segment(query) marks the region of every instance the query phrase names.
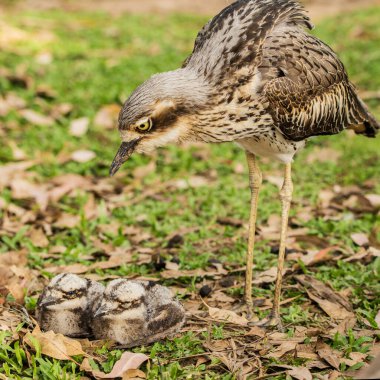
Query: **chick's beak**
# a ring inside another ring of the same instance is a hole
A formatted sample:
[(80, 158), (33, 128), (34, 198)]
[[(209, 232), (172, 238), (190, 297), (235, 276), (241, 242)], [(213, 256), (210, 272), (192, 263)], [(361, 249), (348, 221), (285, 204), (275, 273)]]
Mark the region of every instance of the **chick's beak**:
[(41, 308), (45, 308), (49, 306), (57, 303), (57, 299), (53, 297), (50, 295), (49, 295), (45, 297), (39, 302), (39, 307)]
[(93, 318), (96, 318), (101, 317), (107, 314), (112, 310), (106, 306), (107, 305), (101, 304), (101, 306), (97, 309), (93, 315)]
[(132, 154), (136, 146), (140, 140), (139, 138), (127, 142), (123, 142), (120, 147), (111, 165), (110, 170), (110, 176), (113, 176), (119, 169), (124, 162), (128, 160), (128, 159)]

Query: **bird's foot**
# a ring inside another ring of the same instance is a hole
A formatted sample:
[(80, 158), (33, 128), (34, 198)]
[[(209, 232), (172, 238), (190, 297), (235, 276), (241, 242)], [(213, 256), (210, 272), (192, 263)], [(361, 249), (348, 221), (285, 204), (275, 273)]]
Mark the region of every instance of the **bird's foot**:
[(243, 301), (243, 303), (239, 304), (235, 310), (234, 311), (240, 314), (246, 318), (249, 322), (250, 323), (254, 323), (259, 322), (259, 319), (253, 310), (253, 303), (248, 301)]
[(259, 322), (251, 321), (249, 325), (267, 328), (270, 329), (276, 329), (281, 332), (284, 332), (284, 328), (280, 317), (278, 314), (271, 312), (268, 316), (262, 320), (257, 321)]

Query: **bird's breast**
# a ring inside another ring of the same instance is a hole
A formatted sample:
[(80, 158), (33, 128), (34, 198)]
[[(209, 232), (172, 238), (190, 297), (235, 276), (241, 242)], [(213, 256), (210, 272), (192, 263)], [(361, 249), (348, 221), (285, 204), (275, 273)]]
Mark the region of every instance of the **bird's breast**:
[(264, 157), (285, 163), (291, 163), (295, 154), (305, 146), (306, 140), (297, 142), (288, 140), (279, 132), (273, 128), (273, 129), (256, 136), (242, 139), (236, 141), (243, 149), (259, 157)]

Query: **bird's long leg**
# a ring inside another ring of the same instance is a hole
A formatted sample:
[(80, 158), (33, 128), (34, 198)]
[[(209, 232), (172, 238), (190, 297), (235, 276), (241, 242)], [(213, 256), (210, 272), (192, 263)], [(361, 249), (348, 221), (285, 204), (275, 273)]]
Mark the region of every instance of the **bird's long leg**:
[(251, 204), (250, 208), (249, 231), (248, 245), (246, 267), (245, 294), (245, 300), (248, 310), (248, 319), (251, 319), (253, 315), (252, 286), (253, 264), (253, 254), (255, 242), (256, 221), (257, 215), (257, 209), (259, 192), (262, 182), (262, 174), (257, 162), (255, 155), (247, 152), (247, 159), (249, 174), (249, 180), (251, 192)]
[(278, 263), (277, 275), (275, 288), (273, 308), (268, 321), (265, 325), (278, 326), (281, 331), (282, 327), (280, 316), (280, 300), (285, 256), (288, 222), (290, 208), (293, 190), (293, 185), (291, 177), (291, 164), (287, 163), (285, 169), (285, 173), (283, 186), (280, 192), (281, 205), (282, 209), (280, 241)]

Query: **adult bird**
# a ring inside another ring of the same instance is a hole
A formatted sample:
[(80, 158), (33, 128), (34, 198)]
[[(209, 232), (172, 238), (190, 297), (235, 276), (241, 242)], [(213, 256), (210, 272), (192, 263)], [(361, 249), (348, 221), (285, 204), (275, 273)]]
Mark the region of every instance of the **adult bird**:
[(119, 127), (122, 143), (109, 170), (112, 176), (134, 151), (139, 153), (150, 152), (169, 143), (179, 143), (190, 140), (210, 143), (235, 142), (245, 150), (248, 164), (251, 193), (251, 203), (245, 289), (245, 299), (248, 310), (252, 313), (252, 268), (258, 198), (262, 177), (256, 157), (265, 156), (285, 164), (284, 182), (280, 194), (282, 211), (278, 266), (273, 309), (265, 324), (275, 325), (280, 323), (279, 309), (288, 219), (292, 195), (291, 164), (294, 156), (305, 144), (307, 138), (318, 135), (334, 135), (347, 128), (369, 137), (374, 137), (380, 126), (360, 99), (343, 66), (336, 54), (324, 42), (306, 32), (312, 25), (302, 6), (296, 0), (240, 0), (227, 7), (205, 25), (196, 38), (194, 49), (181, 68), (153, 76), (137, 88), (125, 103), (119, 115)]

